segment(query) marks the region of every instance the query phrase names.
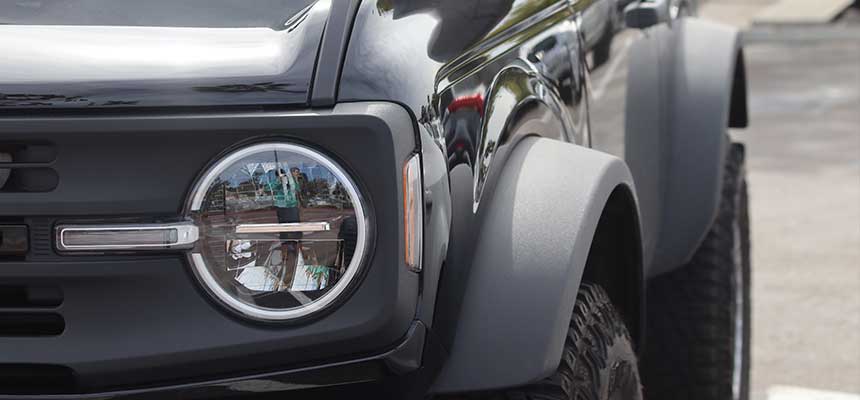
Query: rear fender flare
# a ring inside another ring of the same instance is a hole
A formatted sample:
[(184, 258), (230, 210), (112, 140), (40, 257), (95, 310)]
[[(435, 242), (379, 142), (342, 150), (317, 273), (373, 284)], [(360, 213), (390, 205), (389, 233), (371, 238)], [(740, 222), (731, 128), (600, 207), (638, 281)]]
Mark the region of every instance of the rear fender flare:
[(643, 232), (645, 244), (646, 275), (650, 277), (669, 271), (685, 264), (696, 250), (710, 227), (718, 210), (724, 159), (729, 144), (728, 127), (745, 127), (747, 123), (746, 84), (742, 46), (739, 32), (731, 27), (686, 17), (669, 27), (664, 25), (647, 31), (646, 36), (631, 49), (631, 64), (635, 66), (628, 78), (626, 142), (625, 158), (631, 166), (642, 204)]

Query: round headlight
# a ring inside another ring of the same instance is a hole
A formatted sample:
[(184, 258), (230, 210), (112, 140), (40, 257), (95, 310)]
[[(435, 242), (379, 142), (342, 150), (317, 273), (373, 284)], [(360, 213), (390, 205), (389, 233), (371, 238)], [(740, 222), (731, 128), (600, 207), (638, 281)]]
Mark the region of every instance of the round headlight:
[(190, 204), (190, 217), (199, 228), (200, 238), (191, 253), (192, 267), (209, 292), (229, 308), (247, 317), (263, 320), (288, 320), (303, 317), (325, 308), (342, 295), (355, 279), (361, 266), (367, 243), (367, 218), (360, 194), (352, 179), (332, 160), (316, 151), (300, 145), (281, 143), (264, 143), (250, 146), (231, 153), (208, 170), (193, 191)]

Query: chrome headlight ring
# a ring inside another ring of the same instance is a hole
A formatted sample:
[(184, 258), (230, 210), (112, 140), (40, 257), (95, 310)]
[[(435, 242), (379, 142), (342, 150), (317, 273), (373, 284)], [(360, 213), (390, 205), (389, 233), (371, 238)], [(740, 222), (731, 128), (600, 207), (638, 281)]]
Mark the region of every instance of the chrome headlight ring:
[[(200, 229), (200, 239), (189, 253), (192, 270), (209, 293), (229, 309), (247, 318), (266, 321), (286, 321), (300, 319), (324, 310), (343, 296), (356, 280), (364, 263), (369, 243), (369, 221), (365, 203), (357, 186), (344, 169), (326, 155), (303, 145), (281, 142), (267, 142), (247, 146), (230, 153), (208, 169), (191, 192), (187, 215)], [(288, 193), (291, 183), (295, 187), (306, 185), (313, 187), (317, 195)], [(289, 201), (305, 202), (301, 212), (314, 215), (313, 221), (295, 220), (299, 206)], [(306, 254), (305, 250), (327, 252), (325, 257)], [(218, 260), (221, 249), (225, 259), (236, 263), (231, 266)], [(271, 261), (279, 252), (282, 261), (280, 265)], [(254, 193), (242, 193), (243, 189), (252, 189)], [(296, 266), (290, 274), (291, 262)], [(285, 261), (291, 254), (294, 261)], [(218, 251), (218, 241), (224, 242)], [(288, 283), (284, 276), (292, 276)], [(282, 301), (272, 301), (280, 296)]]

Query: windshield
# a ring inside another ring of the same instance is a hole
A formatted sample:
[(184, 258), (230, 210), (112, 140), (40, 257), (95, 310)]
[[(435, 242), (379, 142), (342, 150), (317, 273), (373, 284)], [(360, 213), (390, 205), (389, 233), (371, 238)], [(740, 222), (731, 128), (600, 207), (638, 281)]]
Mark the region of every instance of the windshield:
[(270, 27), (276, 29), (282, 27), (285, 21), (316, 0), (215, 0), (0, 0), (0, 24), (25, 25), (70, 25), (125, 26), (190, 27), (235, 28)]

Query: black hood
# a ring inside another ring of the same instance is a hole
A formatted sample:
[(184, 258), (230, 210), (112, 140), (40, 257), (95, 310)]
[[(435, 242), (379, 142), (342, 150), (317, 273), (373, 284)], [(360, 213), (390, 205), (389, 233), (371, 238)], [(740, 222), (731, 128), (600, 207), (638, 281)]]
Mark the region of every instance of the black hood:
[(7, 2), (0, 9), (0, 109), (23, 109), (265, 105), (308, 105), (311, 83), (324, 26), (330, 10), (328, 1), (296, 0), (264, 0), (249, 7), (246, 1), (230, 0), (131, 1), (127, 0), (65, 0), (42, 5), (23, 1)]

